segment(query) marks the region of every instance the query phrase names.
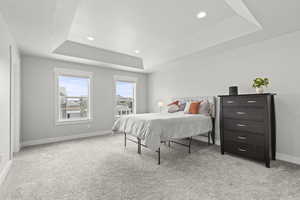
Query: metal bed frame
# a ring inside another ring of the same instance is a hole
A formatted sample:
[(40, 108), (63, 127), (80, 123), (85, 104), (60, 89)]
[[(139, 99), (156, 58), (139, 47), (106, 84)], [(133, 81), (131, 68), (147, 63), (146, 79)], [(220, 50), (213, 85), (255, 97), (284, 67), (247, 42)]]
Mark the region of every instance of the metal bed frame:
[[(141, 147), (149, 148), (146, 145), (142, 144), (141, 139), (137, 137), (136, 140), (131, 138), (127, 136), (126, 132), (124, 132), (124, 145), (125, 149), (127, 145), (127, 140), (137, 144), (137, 153), (140, 154), (141, 154)], [(210, 139), (212, 139), (212, 144), (215, 144), (215, 118), (212, 117), (212, 130), (207, 133), (208, 141), (208, 145), (210, 145)], [(183, 146), (188, 147), (188, 151), (189, 155), (191, 153), (191, 149), (192, 137), (189, 137), (184, 139), (188, 139), (188, 144), (186, 144), (176, 141), (172, 140), (168, 140), (168, 146), (170, 149), (171, 143), (173, 143), (178, 144)], [(160, 165), (161, 161), (161, 152), (159, 147), (156, 151), (158, 154), (158, 165)], [(166, 141), (161, 141), (161, 143), (166, 143)]]

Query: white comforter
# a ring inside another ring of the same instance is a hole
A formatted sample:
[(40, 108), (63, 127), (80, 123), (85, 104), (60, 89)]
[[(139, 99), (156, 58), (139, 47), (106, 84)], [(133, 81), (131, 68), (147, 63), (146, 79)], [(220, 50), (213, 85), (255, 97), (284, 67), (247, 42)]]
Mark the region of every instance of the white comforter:
[(153, 150), (157, 150), (160, 146), (160, 142), (168, 139), (169, 138), (177, 139), (189, 137), (194, 136), (211, 131), (212, 127), (212, 122), (210, 117), (208, 116), (197, 114), (198, 115), (186, 114), (182, 112), (178, 112), (176, 113), (158, 113), (140, 114), (124, 116), (116, 120), (113, 126), (112, 130), (115, 131), (124, 132), (144, 140), (145, 144), (149, 148)]

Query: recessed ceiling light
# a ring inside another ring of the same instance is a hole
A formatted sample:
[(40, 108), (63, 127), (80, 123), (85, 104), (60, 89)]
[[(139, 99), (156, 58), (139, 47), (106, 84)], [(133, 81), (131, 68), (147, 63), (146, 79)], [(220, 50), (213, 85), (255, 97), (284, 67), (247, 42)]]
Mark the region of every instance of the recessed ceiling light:
[(139, 54), (141, 52), (138, 50), (133, 51), (137, 54)]
[(197, 14), (197, 18), (201, 19), (202, 18), (206, 17), (207, 15), (207, 13), (203, 11), (202, 11)]
[(91, 41), (94, 41), (96, 39), (94, 37), (88, 36), (87, 39)]

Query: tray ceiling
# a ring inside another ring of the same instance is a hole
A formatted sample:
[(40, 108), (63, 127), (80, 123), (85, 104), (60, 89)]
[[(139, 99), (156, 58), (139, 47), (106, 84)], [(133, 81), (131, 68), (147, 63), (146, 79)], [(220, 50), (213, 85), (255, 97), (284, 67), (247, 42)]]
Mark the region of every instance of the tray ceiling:
[[(245, 38), (249, 42), (299, 29), (300, 25), (299, 20), (300, 15), (298, 11), (300, 7), (299, 1), (293, 0), (285, 1), (275, 0), (271, 2), (267, 0), (177, 0), (152, 1), (130, 0), (125, 1), (119, 0), (29, 0), (24, 1), (14, 0), (0, 0), (0, 11), (8, 24), (23, 54), (30, 54), (90, 64), (134, 71), (149, 72), (159, 69), (165, 63), (196, 52), (210, 50), (216, 47), (233, 42), (232, 48), (244, 42), (234, 42)], [(200, 19), (196, 15), (201, 11), (207, 12), (207, 17)], [(278, 18), (278, 24), (271, 21)], [(90, 40), (86, 38), (91, 37), (95, 40)]]

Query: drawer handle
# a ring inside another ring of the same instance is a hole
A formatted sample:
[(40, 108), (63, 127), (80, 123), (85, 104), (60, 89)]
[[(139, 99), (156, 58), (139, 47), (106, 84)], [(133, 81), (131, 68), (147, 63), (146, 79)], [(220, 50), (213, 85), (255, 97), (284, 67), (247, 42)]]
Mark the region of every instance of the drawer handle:
[(238, 148), (238, 150), (242, 152), (246, 152), (247, 150), (246, 149)]
[(234, 101), (227, 101), (228, 104), (230, 104), (234, 103)]
[(241, 124), (237, 124), (238, 127), (245, 127), (247, 125)]
[(237, 138), (241, 140), (246, 140), (248, 138), (244, 136), (238, 136)]
[(243, 115), (247, 113), (244, 112), (235, 112), (239, 115)]
[(256, 103), (258, 101), (250, 100), (246, 102), (250, 103)]

